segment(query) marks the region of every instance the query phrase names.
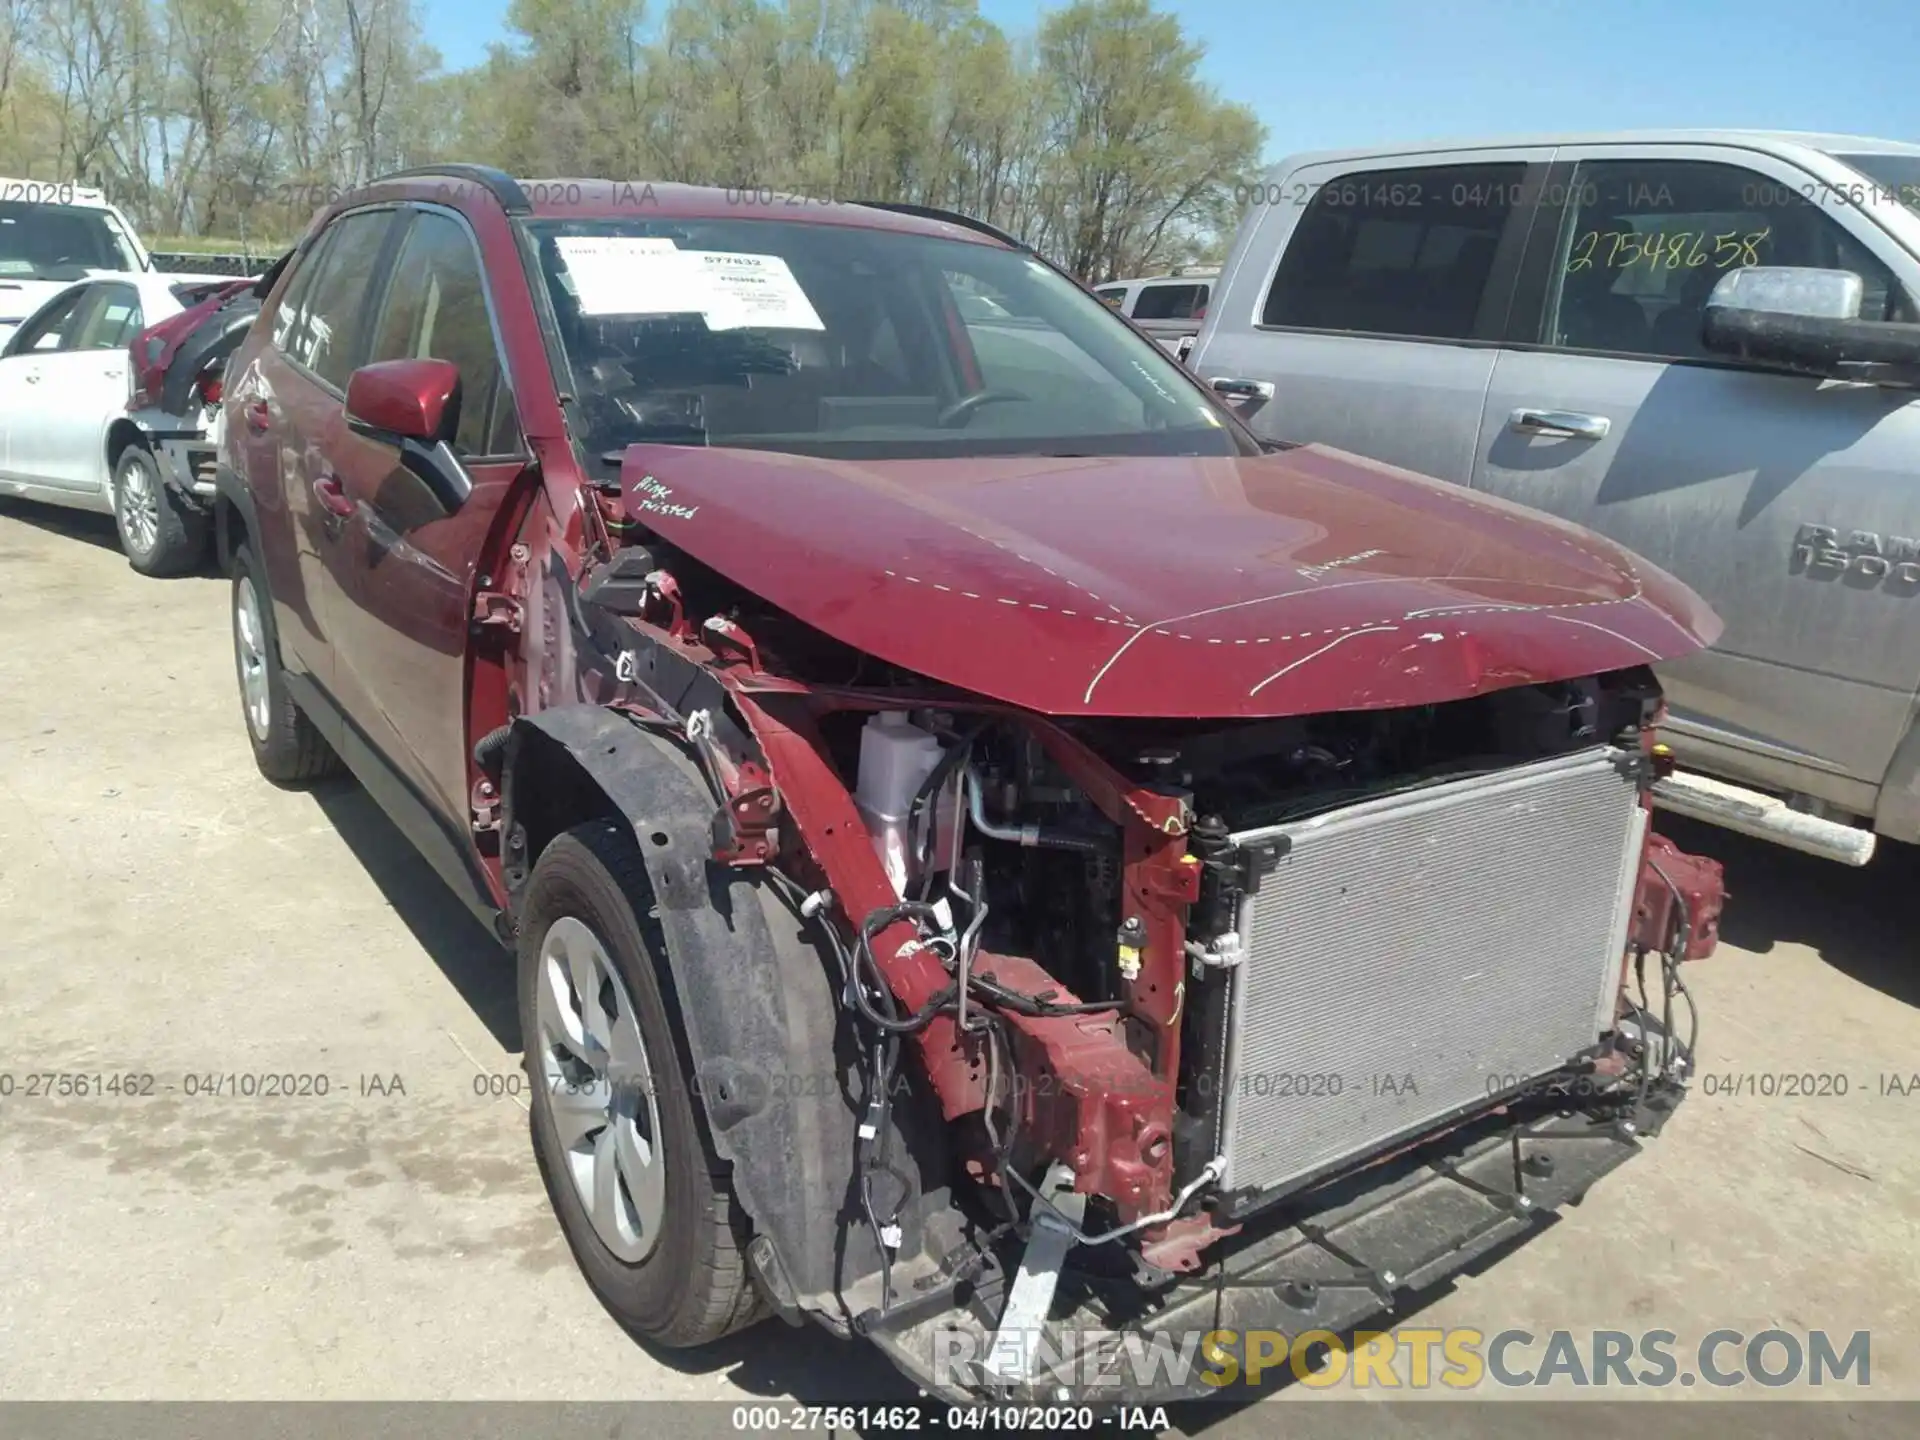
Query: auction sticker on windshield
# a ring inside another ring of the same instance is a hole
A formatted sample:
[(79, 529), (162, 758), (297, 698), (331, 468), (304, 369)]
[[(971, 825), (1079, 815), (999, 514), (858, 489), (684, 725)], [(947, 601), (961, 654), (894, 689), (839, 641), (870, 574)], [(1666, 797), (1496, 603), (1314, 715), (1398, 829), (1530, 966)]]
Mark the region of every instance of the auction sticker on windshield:
[(718, 251), (682, 251), (669, 239), (627, 236), (560, 237), (555, 242), (584, 317), (701, 314), (709, 329), (768, 328), (822, 330), (826, 328), (784, 260), (778, 256)]
[(687, 252), (701, 264), (708, 284), (726, 303), (722, 312), (707, 317), (710, 328), (758, 328), (823, 330), (825, 326), (782, 256), (718, 251)]

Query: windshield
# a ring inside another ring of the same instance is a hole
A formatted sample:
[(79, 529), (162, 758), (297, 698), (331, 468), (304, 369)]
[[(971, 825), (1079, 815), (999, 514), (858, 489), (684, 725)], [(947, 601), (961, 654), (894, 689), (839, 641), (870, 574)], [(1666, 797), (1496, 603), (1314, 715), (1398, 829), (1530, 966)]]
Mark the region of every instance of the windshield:
[(1862, 154), (1837, 154), (1833, 157), (1850, 166), (1874, 183), (1875, 198), (1892, 199), (1920, 215), (1920, 156), (1889, 153), (1866, 153)]
[(902, 458), (1005, 454), (1233, 455), (1254, 448), (1183, 371), (1073, 282), (1026, 254), (1004, 248), (884, 230), (748, 219), (624, 219), (529, 222), (570, 367), (578, 437), (591, 455), (611, 458), (632, 442), (662, 442), (767, 449), (834, 458)]
[(96, 208), (0, 201), (0, 279), (68, 281), (83, 278), (88, 270), (137, 271), (141, 266), (109, 213)]

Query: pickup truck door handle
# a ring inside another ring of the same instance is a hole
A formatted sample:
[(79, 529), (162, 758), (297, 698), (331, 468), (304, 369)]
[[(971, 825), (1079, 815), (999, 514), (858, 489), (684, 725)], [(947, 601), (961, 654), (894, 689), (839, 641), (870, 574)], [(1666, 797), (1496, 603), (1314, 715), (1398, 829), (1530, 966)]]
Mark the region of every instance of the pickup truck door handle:
[(1610, 421), (1607, 417), (1576, 412), (1522, 408), (1512, 412), (1507, 423), (1508, 429), (1520, 434), (1599, 440), (1606, 436), (1610, 428)]
[(1246, 400), (1250, 399), (1271, 400), (1275, 393), (1275, 386), (1273, 382), (1221, 376), (1209, 378), (1207, 382), (1214, 392), (1224, 398), (1235, 400)]
[(321, 506), (333, 516), (344, 518), (353, 515), (355, 507), (351, 498), (347, 496), (337, 475), (327, 474), (314, 478), (311, 488)]
[(263, 400), (253, 402), (245, 407), (245, 418), (249, 430), (255, 433), (264, 433), (271, 427), (272, 413), (269, 404)]

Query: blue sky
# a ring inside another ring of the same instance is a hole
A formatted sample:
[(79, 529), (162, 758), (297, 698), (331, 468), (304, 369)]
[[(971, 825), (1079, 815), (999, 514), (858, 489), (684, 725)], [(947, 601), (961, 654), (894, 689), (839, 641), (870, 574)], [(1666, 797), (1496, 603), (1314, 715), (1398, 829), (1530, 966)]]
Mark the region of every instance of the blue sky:
[[(1832, 131), (1920, 141), (1920, 6), (1909, 0), (1498, 0), (1159, 0), (1208, 51), (1202, 72), (1224, 97), (1250, 105), (1268, 128), (1267, 159), (1296, 150), (1393, 140), (1543, 130), (1725, 125)], [(475, 62), (500, 35), (507, 0), (424, 0), (431, 37), (451, 68)], [(1031, 32), (1045, 7), (1032, 0), (981, 0), (981, 11), (1011, 33)]]

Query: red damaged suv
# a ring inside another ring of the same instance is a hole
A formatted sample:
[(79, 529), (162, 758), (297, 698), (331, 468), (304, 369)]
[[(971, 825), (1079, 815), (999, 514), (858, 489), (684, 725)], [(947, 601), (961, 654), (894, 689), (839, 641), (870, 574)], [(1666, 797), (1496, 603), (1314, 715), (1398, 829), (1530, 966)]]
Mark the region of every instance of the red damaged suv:
[(1203, 1392), (1188, 1340), (1207, 1330), (1342, 1331), (1532, 1229), (1637, 1150), (1685, 1092), (1694, 1026), (1680, 964), (1714, 947), (1720, 872), (1648, 831), (1661, 695), (1650, 665), (1710, 644), (1720, 624), (1682, 584), (1604, 539), (1503, 502), (1329, 449), (1257, 441), (1210, 392), (1067, 276), (1008, 236), (952, 213), (596, 181), (525, 183), (471, 166), (385, 177), (326, 211), (282, 269), (228, 375), (218, 509), (245, 722), (261, 771), (286, 784), (346, 766), (516, 956), (534, 1151), (561, 1227), (593, 1292), (634, 1335), (669, 1347), (704, 1343), (770, 1313), (869, 1338), (934, 1394), (1117, 1402)]

